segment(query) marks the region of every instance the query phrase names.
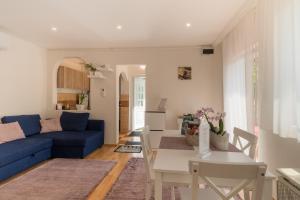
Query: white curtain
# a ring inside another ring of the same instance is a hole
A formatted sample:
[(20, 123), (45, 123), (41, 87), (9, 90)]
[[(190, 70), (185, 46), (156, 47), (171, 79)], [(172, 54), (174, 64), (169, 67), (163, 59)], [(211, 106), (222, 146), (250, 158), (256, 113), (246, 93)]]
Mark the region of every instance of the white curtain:
[(223, 46), (223, 76), (224, 106), (224, 110), (226, 113), (225, 122), (226, 130), (230, 133), (232, 133), (234, 127), (238, 127), (245, 130), (253, 131), (253, 98), (252, 77), (252, 73), (254, 62), (255, 49), (257, 41), (256, 38), (256, 13), (254, 10), (246, 16), (225, 39), (222, 44)]
[(260, 125), (263, 129), (271, 131), (283, 137), (297, 138), (300, 142), (300, 0), (261, 0), (258, 4), (259, 33), (260, 55), (260, 69), (259, 78), (260, 94), (259, 98), (260, 112), (259, 118)]

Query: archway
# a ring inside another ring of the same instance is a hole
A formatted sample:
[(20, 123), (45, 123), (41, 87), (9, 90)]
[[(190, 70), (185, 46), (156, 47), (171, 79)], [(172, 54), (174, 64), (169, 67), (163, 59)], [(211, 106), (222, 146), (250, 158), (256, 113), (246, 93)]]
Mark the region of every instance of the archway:
[(119, 136), (121, 137), (125, 135), (129, 132), (129, 89), (129, 81), (127, 76), (123, 71), (121, 74), (120, 72), (118, 83), (119, 81)]
[(61, 110), (89, 110), (90, 108), (89, 102), (90, 86), (90, 81), (88, 77), (87, 71), (85, 68), (85, 60), (79, 57), (69, 57), (64, 59), (58, 63), (54, 70), (54, 88), (53, 99), (56, 105), (56, 109)]

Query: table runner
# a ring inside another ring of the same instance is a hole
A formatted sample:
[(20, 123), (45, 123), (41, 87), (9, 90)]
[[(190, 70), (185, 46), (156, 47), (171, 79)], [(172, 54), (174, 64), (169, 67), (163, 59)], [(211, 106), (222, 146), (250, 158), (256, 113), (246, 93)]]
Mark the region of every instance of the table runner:
[[(160, 146), (159, 144), (159, 149), (168, 149), (185, 150), (194, 150), (194, 147), (190, 145), (186, 142), (186, 138), (184, 137), (161, 137)], [(242, 152), (232, 144), (230, 142), (228, 152)], [(218, 149), (211, 144), (210, 145), (210, 149), (213, 151), (224, 151), (219, 149)]]

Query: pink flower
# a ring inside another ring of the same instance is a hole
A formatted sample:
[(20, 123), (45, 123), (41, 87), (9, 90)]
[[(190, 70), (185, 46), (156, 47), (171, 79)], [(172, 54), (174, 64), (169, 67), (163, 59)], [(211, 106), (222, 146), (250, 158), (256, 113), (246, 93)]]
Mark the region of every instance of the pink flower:
[(225, 111), (224, 113), (221, 113), (220, 118), (224, 119), (226, 115)]
[(204, 112), (202, 110), (198, 110), (196, 114), (194, 115), (198, 118), (200, 118), (204, 116)]
[(205, 113), (214, 113), (214, 110), (210, 107), (205, 107), (201, 109), (203, 110), (202, 111)]
[(211, 108), (207, 108), (207, 112), (215, 113), (214, 112), (214, 110), (210, 107)]

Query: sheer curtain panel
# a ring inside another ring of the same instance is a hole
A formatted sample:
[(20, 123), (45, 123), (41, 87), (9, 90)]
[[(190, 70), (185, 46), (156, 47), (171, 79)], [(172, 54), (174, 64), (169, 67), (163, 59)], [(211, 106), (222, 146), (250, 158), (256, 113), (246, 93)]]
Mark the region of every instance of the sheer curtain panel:
[(296, 138), (300, 141), (300, 0), (261, 0), (258, 4), (259, 27), (260, 59), (260, 66), (261, 68), (259, 76), (260, 94), (260, 112), (261, 114), (259, 119), (261, 127), (266, 130), (272, 130), (272, 132), (283, 137)]
[(245, 17), (224, 40), (222, 44), (223, 46), (223, 73), (224, 107), (226, 114), (225, 121), (225, 125), (228, 132), (232, 133), (234, 127), (236, 127), (253, 132), (254, 125), (253, 116), (253, 91), (252, 84), (253, 79), (252, 75), (254, 62), (254, 50), (257, 42), (256, 38), (257, 34), (256, 17), (256, 13), (254, 10)]

